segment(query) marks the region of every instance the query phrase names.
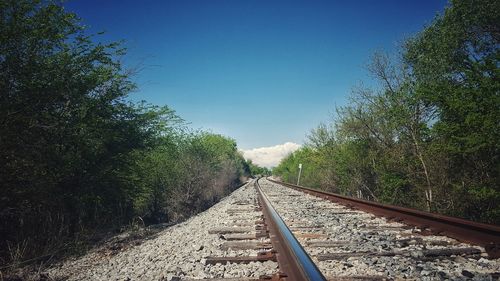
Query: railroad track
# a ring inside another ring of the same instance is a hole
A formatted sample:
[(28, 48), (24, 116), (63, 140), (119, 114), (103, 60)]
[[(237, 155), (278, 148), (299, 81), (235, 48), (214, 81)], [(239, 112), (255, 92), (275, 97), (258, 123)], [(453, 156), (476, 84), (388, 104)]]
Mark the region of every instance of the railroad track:
[[(276, 269), (272, 274), (258, 276), (258, 278), (245, 278), (236, 280), (286, 280), (290, 281), (299, 280), (326, 280), (322, 274), (287, 227), (268, 199), (266, 194), (261, 189), (257, 180), (253, 182), (255, 190), (255, 197), (248, 200), (233, 202), (234, 206), (225, 211), (235, 217), (223, 225), (208, 230), (208, 234), (217, 234), (223, 242), (219, 247), (229, 252), (221, 256), (210, 256), (206, 258), (205, 265), (211, 266), (224, 265), (231, 265), (277, 262)], [(258, 250), (258, 254), (250, 255), (241, 255), (237, 252), (246, 250)], [(229, 280), (225, 279), (211, 279), (214, 280)]]
[[(432, 233), (432, 223), (426, 222), (427, 228), (423, 229), (400, 222), (397, 214), (390, 213), (391, 221), (353, 208), (354, 204), (349, 201), (350, 207), (334, 203), (327, 194), (291, 185), (294, 189), (284, 187), (281, 183), (260, 179), (260, 185), (272, 204), (320, 270), (330, 280), (389, 280), (393, 279), (434, 280), (497, 280), (500, 276), (500, 259), (489, 255), (483, 246), (493, 244), (500, 236), (493, 234), (499, 227), (468, 222), (476, 227), (475, 231), (480, 232), (477, 228), (483, 227), (486, 234), (479, 239), (482, 246), (468, 244), (449, 237)], [(438, 216), (442, 220), (449, 219), (456, 223), (456, 219)], [(304, 194), (304, 190), (314, 195)], [(458, 234), (447, 232), (453, 236)], [(468, 232), (467, 240), (471, 238)]]
[(262, 178), (248, 183), (208, 210), (180, 224), (170, 227), (139, 245), (122, 250), (110, 251), (106, 248), (94, 251), (78, 259), (68, 261), (50, 270), (49, 276), (63, 280), (209, 280), (213, 281), (316, 280), (497, 280), (500, 276), (500, 259), (494, 257), (494, 226), (489, 231), (490, 238), (483, 236), (480, 243), (468, 244), (447, 236), (432, 234), (432, 225), (424, 229), (399, 222), (401, 218), (393, 214), (391, 220), (363, 211), (352, 203), (348, 206), (341, 205), (325, 194), (312, 195), (313, 191), (290, 185), (285, 185)]
[(348, 197), (323, 191), (277, 181), (269, 179), (272, 182), (282, 185), (322, 198), (354, 208), (381, 216), (388, 218), (394, 221), (401, 221), (408, 225), (415, 226), (430, 234), (445, 235), (456, 239), (460, 241), (466, 242), (482, 246), (491, 258), (500, 258), (500, 226), (484, 224), (453, 217), (430, 213), (408, 208), (401, 207), (383, 204), (365, 200)]
[[(391, 213), (392, 220), (388, 220), (363, 211), (353, 209), (353, 202), (346, 206), (332, 202), (328, 194), (315, 194), (314, 190), (304, 189), (291, 185), (287, 188), (281, 183), (264, 179), (254, 182), (258, 199), (250, 207), (253, 211), (262, 213), (255, 225), (256, 233), (237, 236), (241, 229), (236, 226), (219, 229), (225, 233), (220, 238), (225, 240), (242, 239), (224, 242), (220, 247), (235, 250), (253, 249), (261, 251), (257, 256), (242, 256), (208, 257), (207, 264), (227, 264), (252, 263), (266, 261), (278, 262), (277, 272), (254, 279), (243, 280), (401, 280), (497, 280), (500, 276), (500, 260), (494, 254), (495, 231), (496, 227), (484, 225), (489, 231), (479, 239), (480, 245), (464, 243), (450, 237), (437, 234), (432, 225), (427, 222), (424, 229), (399, 222), (401, 218)], [(235, 208), (234, 212), (243, 213), (246, 208)], [(470, 232), (465, 233), (470, 242)], [(404, 212), (405, 218), (410, 214)], [(216, 227), (211, 233), (217, 232)]]

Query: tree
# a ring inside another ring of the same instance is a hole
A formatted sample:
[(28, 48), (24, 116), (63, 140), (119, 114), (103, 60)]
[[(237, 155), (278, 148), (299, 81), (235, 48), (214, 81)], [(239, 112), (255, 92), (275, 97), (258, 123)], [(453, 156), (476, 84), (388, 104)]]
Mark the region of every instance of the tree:
[(133, 171), (135, 167), (134, 151), (146, 148), (152, 144), (159, 125), (168, 121), (169, 109), (155, 111), (144, 105), (136, 106), (126, 101), (126, 97), (135, 87), (117, 59), (125, 53), (117, 43), (106, 44), (93, 43), (93, 37), (87, 35), (75, 14), (65, 12), (62, 6), (56, 3), (32, 0), (8, 0), (0, 2), (0, 184), (0, 235), (3, 239), (0, 243), (2, 262), (6, 262), (7, 249), (19, 249), (18, 258), (28, 258), (53, 251), (55, 245), (61, 245), (67, 242), (67, 238), (84, 229), (92, 229), (126, 223), (132, 215), (135, 190)]
[(498, 67), (500, 55), (499, 45), (500, 31), (498, 23), (500, 19), (500, 2), (491, 0), (479, 1), (452, 1), (443, 16), (437, 17), (434, 22), (407, 43), (406, 47), (405, 58), (412, 68), (416, 80), (417, 94), (425, 104), (434, 108), (437, 114), (433, 128), (433, 150), (445, 153), (448, 169), (444, 169), (449, 183), (448, 190), (462, 195), (451, 199), (454, 205), (461, 205), (466, 216), (477, 218), (481, 217), (498, 216), (498, 208), (494, 207), (500, 198), (498, 166), (500, 166), (499, 144), (500, 134), (498, 122), (500, 118), (500, 84)]
[(34, 260), (67, 249), (67, 245), (93, 234), (120, 229), (139, 216), (145, 224), (178, 221), (209, 207), (234, 189), (248, 174), (248, 168), (234, 141), (224, 136), (203, 132), (192, 132), (183, 126), (183, 121), (167, 106), (154, 106), (143, 102), (135, 104), (127, 101), (128, 94), (135, 89), (130, 72), (122, 69), (118, 58), (126, 53), (117, 43), (106, 44), (94, 43), (96, 37), (87, 35), (76, 15), (65, 12), (59, 2), (29, 0), (9, 0), (0, 2), (0, 234), (0, 264), (9, 263), (13, 265), (23, 260)]
[[(500, 218), (499, 149), (500, 130), (498, 123), (500, 119), (499, 41), (500, 3), (492, 0), (470, 1), (453, 0), (442, 16), (437, 16), (433, 22), (422, 31), (408, 40), (402, 48), (400, 57), (392, 58), (379, 52), (374, 55), (368, 70), (379, 83), (375, 88), (358, 87), (354, 89), (348, 104), (337, 109), (337, 115), (331, 124), (320, 125), (309, 134), (309, 141), (304, 151), (313, 148), (307, 155), (315, 169), (315, 176), (320, 178), (318, 187), (350, 195), (356, 195), (367, 199), (417, 208), (487, 222), (498, 223)], [(274, 172), (288, 181), (294, 182), (293, 166), (300, 153), (285, 158)], [(313, 177), (311, 172), (305, 171), (304, 178)]]
[(267, 176), (271, 175), (271, 174), (270, 170), (266, 167), (261, 167), (255, 164), (250, 160), (248, 160), (247, 159), (246, 164), (249, 168), (249, 174), (253, 176)]

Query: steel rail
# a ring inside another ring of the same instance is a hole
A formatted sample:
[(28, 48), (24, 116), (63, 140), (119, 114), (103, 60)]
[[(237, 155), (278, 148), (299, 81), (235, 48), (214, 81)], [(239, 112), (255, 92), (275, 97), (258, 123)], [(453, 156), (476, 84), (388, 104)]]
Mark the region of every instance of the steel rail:
[(273, 247), (276, 251), (277, 259), (281, 273), (279, 277), (288, 281), (303, 281), (301, 280), (317, 281), (326, 280), (326, 279), (305, 251), (281, 218), (272, 205), (267, 196), (261, 189), (257, 179), (255, 184), (261, 203), (266, 223), (268, 225), (270, 233), (269, 234)]
[(471, 221), (454, 217), (436, 214), (414, 209), (384, 204), (366, 200), (359, 199), (296, 185), (274, 180), (267, 178), (269, 181), (301, 191), (338, 203), (352, 207), (394, 220), (398, 221), (424, 229), (428, 229), (433, 234), (443, 235), (451, 237), (461, 241), (466, 242), (484, 247), (490, 258), (500, 258), (500, 226), (481, 223)]

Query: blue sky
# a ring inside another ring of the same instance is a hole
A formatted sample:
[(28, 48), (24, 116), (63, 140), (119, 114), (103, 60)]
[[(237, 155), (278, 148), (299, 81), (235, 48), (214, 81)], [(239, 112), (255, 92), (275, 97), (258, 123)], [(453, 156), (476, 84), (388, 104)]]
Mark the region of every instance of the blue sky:
[(135, 77), (139, 90), (130, 97), (135, 100), (146, 100), (153, 104), (170, 106), (194, 128), (203, 128), (235, 138), (241, 150), (271, 146), (288, 142), (302, 144), (306, 134), (320, 122), (328, 120), (336, 105), (344, 105), (352, 87), (362, 81), (370, 83), (364, 67), (375, 50), (395, 51), (400, 42), (418, 31), (446, 6), (446, 1), (418, 0), (414, 1), (296, 1), (245, 0), (153, 1), (122, 0), (118, 1), (72, 0), (65, 3), (66, 9), (77, 13), (91, 32), (105, 31), (101, 41), (124, 40), (129, 54), (123, 59), (126, 67), (142, 69)]

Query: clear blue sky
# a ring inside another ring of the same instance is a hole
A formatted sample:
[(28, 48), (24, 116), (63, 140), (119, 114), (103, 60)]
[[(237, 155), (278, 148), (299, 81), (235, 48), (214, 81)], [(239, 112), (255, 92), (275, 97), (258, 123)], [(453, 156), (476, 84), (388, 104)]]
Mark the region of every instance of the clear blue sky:
[(364, 67), (375, 50), (394, 51), (401, 41), (418, 31), (446, 6), (446, 1), (439, 0), (389, 1), (284, 1), (256, 0), (180, 0), (176, 1), (130, 0), (71, 0), (65, 4), (66, 9), (77, 13), (92, 32), (105, 31), (105, 35), (100, 37), (103, 41), (124, 40), (129, 53), (123, 60), (128, 67), (140, 66), (142, 70), (134, 77), (140, 89), (130, 97), (135, 100), (146, 100), (153, 104), (170, 106), (194, 128), (203, 128), (235, 138), (240, 148), (245, 149), (279, 144), (289, 141), (302, 144), (306, 133), (320, 122), (328, 119), (335, 106), (345, 104), (351, 88), (361, 81), (370, 81)]

